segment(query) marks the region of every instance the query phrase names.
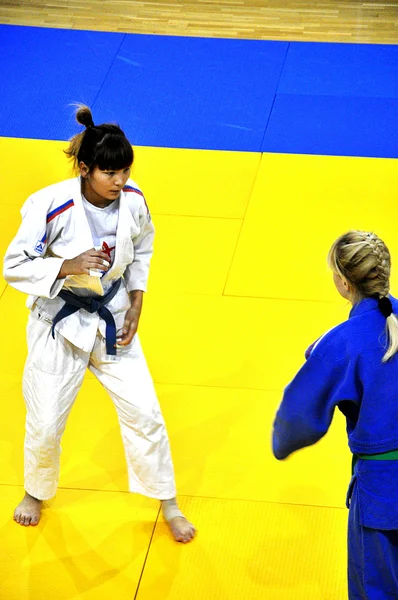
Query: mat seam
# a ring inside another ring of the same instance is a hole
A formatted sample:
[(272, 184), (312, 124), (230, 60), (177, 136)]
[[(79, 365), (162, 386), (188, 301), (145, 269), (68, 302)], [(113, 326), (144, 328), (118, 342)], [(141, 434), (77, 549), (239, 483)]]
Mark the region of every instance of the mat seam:
[(128, 34), (124, 33), (122, 39), (113, 59), (96, 94), (94, 99), (92, 102), (92, 107), (94, 110), (94, 106), (103, 88), (112, 68), (114, 65), (119, 54), (121, 48)]
[(138, 595), (142, 579), (148, 558), (154, 536), (160, 513), (160, 508), (159, 506), (157, 516), (155, 520), (151, 536), (149, 541), (147, 550), (142, 567), (139, 579), (137, 583), (136, 591), (133, 600), (136, 600)]
[(247, 213), (251, 202), (254, 189), (257, 180), (261, 165), (262, 161), (262, 153), (259, 153), (259, 160), (253, 180), (250, 191), (247, 203), (241, 221), (241, 223), (232, 255), (231, 260), (225, 279), (222, 291), (222, 296), (226, 296), (225, 292), (234, 262), (243, 228)]
[(281, 79), (283, 74), (287, 58), (290, 48), (292, 42), (288, 42), (285, 55), (282, 66), (280, 72), (274, 96), (272, 103), (265, 126), (263, 136), (261, 141), (260, 150), (263, 154), (263, 148), (264, 142), (269, 124), (278, 92), (280, 84)]
[[(253, 499), (247, 498), (235, 498), (211, 496), (184, 494), (178, 494), (178, 498), (222, 501), (233, 502), (244, 502), (262, 504), (280, 505), (287, 506), (296, 506), (312, 508), (323, 508), (337, 510), (347, 511), (346, 506), (339, 506), (301, 503)], [(64, 486), (58, 488), (59, 490), (68, 491), (74, 491), (78, 492), (83, 491), (89, 491), (101, 493), (126, 494), (131, 494), (131, 492), (124, 490), (104, 490), (92, 488), (85, 488), (63, 487)], [(0, 487), (13, 487), (24, 488), (23, 484), (14, 484), (0, 483)], [(153, 537), (156, 526), (159, 520), (161, 510), (159, 507), (154, 523), (154, 527), (151, 538)], [(50, 500), (44, 502), (50, 502)]]

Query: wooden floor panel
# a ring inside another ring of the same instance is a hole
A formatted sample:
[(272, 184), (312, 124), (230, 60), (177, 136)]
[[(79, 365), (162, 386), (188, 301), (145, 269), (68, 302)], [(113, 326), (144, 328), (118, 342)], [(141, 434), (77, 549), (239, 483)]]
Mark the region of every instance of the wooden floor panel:
[(135, 2), (107, 0), (99, 4), (93, 0), (81, 0), (77, 3), (69, 0), (52, 0), (51, 4), (43, 0), (7, 0), (0, 5), (0, 23), (37, 26), (153, 34), (236, 38), (380, 43), (398, 43), (398, 5), (396, 1), (375, 0), (371, 3), (346, 0), (339, 2), (328, 0), (311, 2), (307, 0), (252, 0), (238, 1), (200, 0), (196, 2), (165, 0)]

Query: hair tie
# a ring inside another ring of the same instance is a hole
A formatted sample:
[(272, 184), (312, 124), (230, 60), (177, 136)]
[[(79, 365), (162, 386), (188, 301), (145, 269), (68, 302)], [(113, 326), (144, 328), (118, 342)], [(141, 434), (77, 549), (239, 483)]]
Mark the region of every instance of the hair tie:
[(95, 127), (95, 125), (91, 113), (84, 115), (84, 120), (83, 118), (80, 122), (84, 125), (86, 129), (90, 129)]
[(392, 304), (390, 299), (387, 297), (383, 297), (378, 299), (378, 307), (381, 312), (385, 318), (388, 318), (393, 312)]

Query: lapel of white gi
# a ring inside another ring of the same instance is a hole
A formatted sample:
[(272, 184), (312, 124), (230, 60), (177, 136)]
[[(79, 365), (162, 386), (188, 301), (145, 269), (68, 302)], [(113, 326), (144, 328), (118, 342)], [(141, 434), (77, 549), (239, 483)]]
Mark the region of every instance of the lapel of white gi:
[[(131, 239), (131, 229), (132, 217), (128, 203), (124, 192), (121, 191), (119, 203), (119, 216), (116, 237), (115, 263), (124, 262), (128, 259), (131, 251), (132, 240)], [(128, 257), (125, 256), (127, 252)]]
[(74, 203), (76, 230), (78, 235), (74, 241), (76, 245), (74, 246), (75, 254), (76, 256), (94, 247), (93, 239), (89, 223), (84, 208), (81, 191), (81, 179), (79, 175), (72, 183), (72, 195)]

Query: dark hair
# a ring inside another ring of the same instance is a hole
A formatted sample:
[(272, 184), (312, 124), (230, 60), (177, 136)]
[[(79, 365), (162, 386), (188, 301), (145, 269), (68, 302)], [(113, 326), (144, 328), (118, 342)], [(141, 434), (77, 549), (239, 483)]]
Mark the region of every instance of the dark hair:
[(76, 111), (76, 120), (81, 124), (85, 126), (85, 130), (71, 138), (69, 146), (65, 152), (68, 157), (73, 161), (77, 170), (81, 161), (90, 169), (97, 167), (102, 170), (119, 170), (131, 166), (134, 159), (134, 155), (132, 147), (124, 133), (118, 125), (107, 123), (96, 126), (93, 121), (91, 110), (87, 106), (79, 105)]

